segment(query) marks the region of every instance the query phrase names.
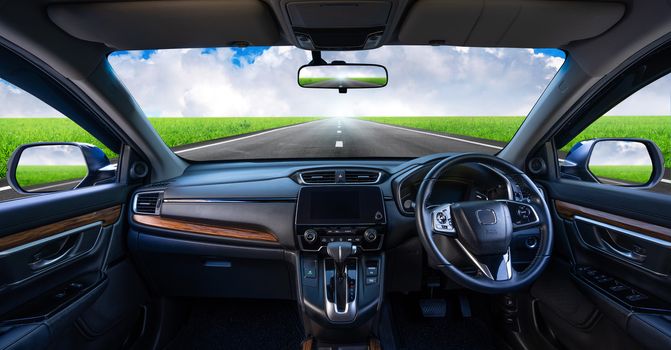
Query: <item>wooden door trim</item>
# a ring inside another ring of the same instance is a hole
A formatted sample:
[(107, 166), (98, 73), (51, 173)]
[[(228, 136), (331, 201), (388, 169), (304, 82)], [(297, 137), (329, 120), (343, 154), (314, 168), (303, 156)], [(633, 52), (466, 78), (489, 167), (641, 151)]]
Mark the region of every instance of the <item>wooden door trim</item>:
[(661, 226), (645, 222), (598, 210), (558, 200), (554, 201), (556, 210), (562, 218), (573, 220), (576, 215), (584, 217), (617, 227), (647, 235), (664, 241), (671, 242), (671, 228)]
[(0, 251), (7, 250), (57, 234), (90, 224), (97, 222), (101, 222), (103, 226), (107, 226), (117, 222), (121, 212), (121, 204), (115, 206), (106, 208), (60, 221), (0, 237)]

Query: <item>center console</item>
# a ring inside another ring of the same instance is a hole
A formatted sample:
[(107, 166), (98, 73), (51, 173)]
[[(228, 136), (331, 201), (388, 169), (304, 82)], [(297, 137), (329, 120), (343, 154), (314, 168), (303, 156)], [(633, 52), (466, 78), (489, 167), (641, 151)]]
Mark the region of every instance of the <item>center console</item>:
[(301, 268), (300, 281), (303, 309), (316, 326), (312, 328), (312, 334), (320, 339), (350, 339), (354, 341), (367, 338), (372, 320), (380, 305), (383, 282), (384, 256), (381, 250), (386, 230), (386, 216), (383, 197), (380, 188), (373, 186), (343, 186), (331, 185), (303, 187), (299, 194), (296, 211), (295, 228), (296, 238), (301, 251)]

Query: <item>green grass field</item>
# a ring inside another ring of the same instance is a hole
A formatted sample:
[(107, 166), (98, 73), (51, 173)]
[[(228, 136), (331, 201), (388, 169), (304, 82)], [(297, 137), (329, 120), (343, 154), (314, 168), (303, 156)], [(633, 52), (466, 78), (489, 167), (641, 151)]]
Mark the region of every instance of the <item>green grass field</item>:
[(30, 186), (34, 186), (70, 180), (76, 180), (83, 179), (87, 174), (87, 170), (86, 166), (72, 165), (74, 166), (53, 166), (31, 165), (22, 165), (17, 167), (16, 177), (21, 187), (26, 188)]
[[(462, 135), (504, 142), (509, 142), (523, 121), (525, 117), (486, 117), (369, 117), (361, 119), (402, 126), (458, 135)], [(671, 116), (606, 116), (601, 118), (587, 128), (568, 144), (561, 149), (567, 153), (573, 145), (580, 141), (592, 138), (603, 137), (644, 138), (653, 140), (660, 148), (664, 155), (666, 168), (671, 168)]]
[(164, 141), (170, 147), (216, 139), (259, 131), (290, 125), (302, 123), (318, 119), (309, 117), (261, 117), (243, 118), (232, 117), (230, 118), (149, 118), (151, 123)]
[(652, 166), (630, 166), (602, 165), (596, 166), (590, 164), (589, 168), (592, 173), (599, 178), (622, 180), (634, 184), (644, 184), (648, 182), (652, 173)]
[[(149, 118), (152, 124), (168, 146), (172, 147), (182, 145), (274, 128), (294, 124), (310, 121), (317, 118), (301, 117), (260, 117), (258, 118)], [(61, 118), (0, 118), (0, 179), (5, 177), (7, 162), (14, 150), (22, 144), (34, 142), (61, 141), (90, 143), (102, 148), (110, 159), (116, 158), (117, 154), (110, 150), (69, 119)]]
[[(388, 78), (380, 77), (350, 77), (349, 80), (364, 82), (375, 84), (382, 86), (386, 84)], [(326, 81), (335, 80), (338, 78), (332, 77), (314, 77), (312, 78), (304, 77), (299, 79), (299, 85), (304, 86), (308, 86), (312, 84), (323, 82)]]
[[(168, 146), (172, 147), (242, 134), (310, 121), (318, 118), (300, 117), (260, 117), (256, 118), (148, 118)], [(23, 143), (46, 141), (65, 141), (90, 143), (102, 148), (111, 160), (116, 157), (115, 153), (108, 149), (68, 119), (44, 118), (0, 118), (0, 178), (4, 178), (7, 161), (15, 149)], [(508, 142), (522, 123), (524, 117), (373, 117), (362, 119), (458, 135), (463, 135), (504, 142)], [(562, 149), (567, 152), (572, 145), (580, 140), (597, 137), (635, 137), (653, 139), (664, 152), (666, 168), (671, 167), (671, 117), (613, 117), (607, 116), (597, 121)]]

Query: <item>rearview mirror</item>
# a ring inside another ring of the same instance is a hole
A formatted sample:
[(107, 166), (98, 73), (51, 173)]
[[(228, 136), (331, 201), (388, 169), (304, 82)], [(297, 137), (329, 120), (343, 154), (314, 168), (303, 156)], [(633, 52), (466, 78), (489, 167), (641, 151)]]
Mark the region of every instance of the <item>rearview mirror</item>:
[(18, 193), (42, 193), (68, 190), (92, 185), (115, 174), (115, 169), (108, 168), (110, 161), (101, 149), (92, 145), (80, 143), (35, 143), (20, 146), (13, 154), (8, 163), (7, 179), (10, 186)]
[(386, 86), (388, 81), (388, 74), (385, 66), (370, 64), (349, 64), (342, 62), (334, 61), (334, 63), (325, 65), (305, 65), (300, 68), (298, 72), (298, 85), (304, 88), (315, 88), (338, 89), (342, 92), (346, 92), (347, 89), (374, 88), (378, 88)]
[(562, 177), (567, 178), (573, 178), (579, 180), (631, 187), (648, 188), (653, 187), (660, 182), (664, 174), (664, 162), (662, 153), (656, 144), (650, 140), (640, 139), (592, 139), (580, 142), (571, 149), (561, 167)]

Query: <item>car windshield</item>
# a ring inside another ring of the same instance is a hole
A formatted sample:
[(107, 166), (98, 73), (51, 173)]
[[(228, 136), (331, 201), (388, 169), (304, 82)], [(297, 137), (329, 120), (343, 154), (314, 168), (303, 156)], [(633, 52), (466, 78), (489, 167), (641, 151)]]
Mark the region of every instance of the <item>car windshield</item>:
[(109, 55), (109, 61), (121, 81), (125, 84), (166, 144), (183, 158), (197, 161), (220, 160), (299, 158), (358, 158), (417, 157), (433, 153), (471, 151), (494, 154), (510, 140), (536, 101), (564, 61), (564, 53), (558, 50), (409, 46), (391, 46), (369, 51), (347, 52), (326, 52), (322, 54), (325, 61), (341, 60), (350, 63), (367, 63), (384, 65), (388, 71), (387, 87), (367, 89), (350, 89), (345, 94), (336, 89), (313, 89), (300, 87), (297, 80), (297, 70), (312, 59), (311, 52), (291, 47), (265, 47), (136, 51), (120, 51)]

